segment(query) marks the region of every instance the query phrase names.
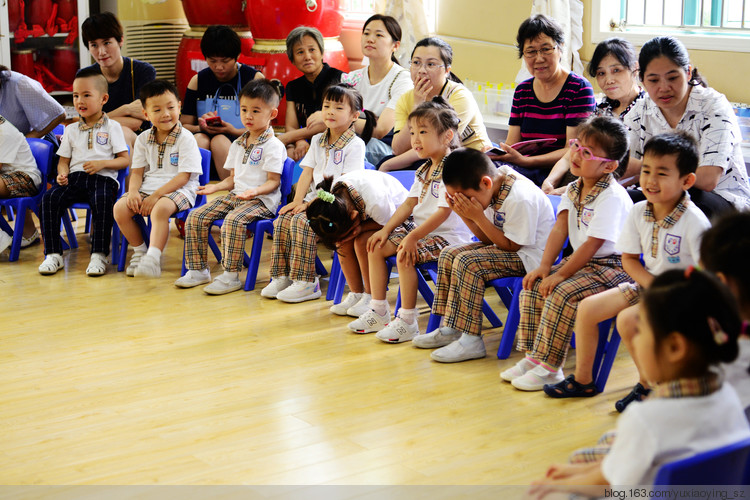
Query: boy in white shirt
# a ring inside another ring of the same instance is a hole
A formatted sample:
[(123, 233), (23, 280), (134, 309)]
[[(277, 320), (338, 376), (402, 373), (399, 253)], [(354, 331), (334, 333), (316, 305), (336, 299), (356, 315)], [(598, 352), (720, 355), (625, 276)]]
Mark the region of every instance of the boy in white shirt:
[[(167, 241), (169, 230), (169, 219), (174, 213), (190, 208), (195, 202), (199, 176), (202, 171), (200, 151), (192, 134), (181, 126), (179, 121), (180, 105), (177, 90), (171, 82), (157, 79), (142, 87), (140, 96), (146, 118), (153, 124), (152, 128), (140, 134), (135, 143), (128, 193), (115, 204), (114, 215), (123, 235), (135, 249), (126, 272), (127, 276), (159, 277), (161, 273), (160, 257)], [(134, 214), (150, 216), (152, 227), (150, 237), (150, 247), (146, 245), (138, 225), (133, 219)]]
[(246, 232), (246, 225), (256, 219), (273, 219), (280, 200), (280, 178), (287, 155), (285, 146), (275, 135), (270, 123), (277, 115), (280, 98), (279, 91), (266, 79), (252, 81), (243, 87), (239, 95), (241, 119), (246, 128), (245, 132), (231, 144), (224, 168), (229, 171), (229, 176), (219, 183), (200, 187), (197, 194), (209, 194), (225, 189), (231, 190), (228, 194), (214, 199), (211, 203), (191, 212), (186, 222), (185, 254), (187, 273), (175, 282), (176, 287), (191, 288), (210, 281), (210, 270), (207, 265), (208, 233), (214, 220), (224, 219), (221, 230), (223, 273), (203, 290), (210, 295), (220, 295), (239, 290), (243, 286), (238, 274), (242, 271)]
[(438, 273), (436, 293), (432, 308), (433, 313), (444, 317), (443, 326), (427, 334), (415, 337), (412, 342), (416, 347), (427, 348), (442, 347), (431, 354), (432, 359), (446, 364), (485, 357), (486, 351), (481, 335), (482, 323), (482, 304), (486, 282), (500, 277), (521, 276), (540, 265), (546, 239), (556, 219), (549, 198), (533, 183), (507, 166), (495, 167), (487, 155), (475, 149), (459, 148), (445, 159), (443, 179), (451, 208), (457, 213), (480, 241), (443, 249), (438, 260)]
[(56, 179), (57, 185), (43, 195), (40, 208), (40, 220), (44, 243), (45, 259), (39, 267), (40, 275), (52, 275), (64, 267), (60, 234), (60, 220), (67, 209), (75, 202), (89, 202), (92, 214), (91, 257), (86, 272), (87, 276), (100, 276), (106, 273), (107, 256), (110, 248), (113, 220), (113, 207), (118, 192), (117, 170), (127, 168), (130, 159), (121, 126), (114, 120), (109, 119), (102, 109), (108, 98), (108, 85), (106, 79), (97, 69), (87, 68), (78, 73), (73, 83), (73, 103), (80, 116), (79, 121), (66, 127), (58, 152), (59, 160)]

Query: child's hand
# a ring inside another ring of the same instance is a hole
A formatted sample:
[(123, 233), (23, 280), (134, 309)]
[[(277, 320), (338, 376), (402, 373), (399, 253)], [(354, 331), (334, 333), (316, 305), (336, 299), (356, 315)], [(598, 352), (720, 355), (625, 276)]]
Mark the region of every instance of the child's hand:
[(237, 195), (236, 195), (239, 199), (248, 201), (254, 198), (258, 195), (257, 190), (256, 188), (250, 188), (245, 191)]
[(67, 174), (58, 174), (56, 178), (56, 181), (58, 185), (63, 186), (68, 184), (68, 178)]
[(558, 273), (547, 276), (543, 279), (539, 286), (539, 291), (541, 295), (545, 298), (549, 296), (553, 291), (558, 284), (565, 280)]
[(546, 278), (549, 274), (550, 270), (541, 266), (531, 271), (523, 278), (522, 284), (524, 290), (531, 290), (531, 289), (536, 281), (542, 279)]
[(418, 259), (417, 246), (417, 240), (409, 235), (407, 235), (401, 242), (397, 248), (397, 262), (411, 266), (416, 265)]
[(306, 154), (309, 148), (309, 142), (302, 140), (296, 142), (294, 148), (288, 151), (289, 155), (294, 161), (298, 161), (303, 158)]
[(472, 221), (476, 221), (480, 218), (484, 218), (484, 210), (479, 202), (474, 197), (470, 198), (461, 193), (457, 193), (451, 198), (453, 199), (448, 198), (449, 204), (456, 214), (464, 218)]
[(302, 202), (292, 209), (292, 214), (295, 215), (300, 213), (306, 210), (308, 204), (304, 202)]
[(95, 161), (88, 161), (83, 164), (82, 168), (87, 174), (92, 175), (105, 168), (104, 164), (100, 159)]
[(140, 209), (140, 214), (145, 217), (149, 215), (160, 198), (153, 195), (148, 196), (142, 201)]
[(139, 192), (128, 192), (126, 201), (126, 205), (129, 209), (135, 213), (140, 213), (140, 209), (142, 202), (142, 198)]
[(293, 201), (284, 206), (279, 210), (279, 214), (281, 215), (294, 210), (300, 203), (301, 202), (297, 202)]
[(546, 179), (542, 182), (541, 188), (542, 190), (545, 194), (550, 194), (556, 189), (554, 185), (550, 180)]
[(367, 241), (366, 247), (368, 252), (374, 252), (378, 248), (382, 248), (388, 240), (389, 233), (387, 233), (383, 228), (370, 236)]
[(197, 194), (202, 195), (206, 195), (211, 194), (217, 191), (215, 185), (211, 184), (203, 186), (199, 186), (197, 190), (196, 191)]

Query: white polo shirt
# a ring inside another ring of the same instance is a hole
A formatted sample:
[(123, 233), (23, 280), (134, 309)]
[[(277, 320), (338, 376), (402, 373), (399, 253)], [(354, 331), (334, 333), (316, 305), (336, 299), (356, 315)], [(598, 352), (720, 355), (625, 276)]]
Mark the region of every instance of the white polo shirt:
[(17, 172), (22, 172), (30, 176), (37, 189), (41, 186), (42, 178), (28, 143), (23, 135), (15, 126), (9, 121), (0, 116), (0, 172), (7, 174)]
[(342, 82), (352, 83), (357, 91), (362, 95), (364, 103), (364, 109), (371, 111), (378, 117), (386, 109), (395, 110), (398, 99), (407, 91), (413, 89), (413, 84), (409, 71), (399, 65), (394, 63), (390, 70), (381, 81), (376, 84), (371, 84), (369, 79), (367, 66), (351, 72), (342, 76)]
[[(263, 143), (255, 145), (245, 161), (245, 147), (240, 143), (241, 137), (231, 143), (224, 169), (234, 170), (234, 188), (231, 192), (236, 195), (240, 194), (248, 189), (258, 187), (268, 180), (268, 173), (282, 174), (284, 163), (287, 158), (286, 148), (280, 140), (274, 137)], [(275, 213), (281, 199), (280, 186), (271, 193), (256, 196), (270, 211)]]
[[(448, 203), (445, 196), (446, 190), (442, 181), (428, 181), (430, 184), (428, 191), (423, 200), (414, 207), (412, 214), (417, 225), (421, 225), (440, 208), (449, 207)], [(451, 210), (450, 216), (437, 228), (428, 234), (428, 236), (440, 236), (447, 240), (450, 245), (467, 243), (471, 241), (474, 235), (459, 216)], [(416, 198), (418, 201), (424, 185), (420, 179), (415, 176), (415, 180), (412, 186), (408, 196)]]
[(301, 167), (313, 168), (313, 180), (304, 201), (309, 202), (315, 198), (316, 187), (327, 176), (331, 176), (335, 180), (346, 173), (364, 169), (365, 153), (366, 145), (357, 135), (342, 149), (331, 149), (326, 159), (326, 149), (319, 143), (324, 132), (313, 136), (310, 142), (310, 147), (307, 153), (300, 163)]
[(393, 215), (395, 211), (407, 198), (408, 192), (396, 178), (389, 174), (373, 170), (361, 170), (342, 175), (334, 184), (334, 186), (341, 183), (351, 186), (359, 193), (365, 204), (365, 215), (383, 227)]
[[(88, 142), (89, 130), (82, 130), (79, 122), (73, 123), (65, 127), (58, 151), (58, 156), (70, 159), (70, 173), (83, 171), (83, 164), (89, 161), (106, 160), (112, 160), (119, 152), (128, 151), (121, 125), (115, 120), (110, 119), (105, 115), (102, 125), (94, 125), (92, 133), (91, 149), (88, 148)], [(103, 169), (95, 173), (116, 180), (118, 171), (111, 169)]]

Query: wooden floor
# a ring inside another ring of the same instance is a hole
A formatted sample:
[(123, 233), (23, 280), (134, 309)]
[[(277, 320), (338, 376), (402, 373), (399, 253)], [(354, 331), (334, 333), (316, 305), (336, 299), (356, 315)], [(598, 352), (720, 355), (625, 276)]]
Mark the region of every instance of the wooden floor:
[[(622, 348), (605, 393), (591, 399), (557, 401), (538, 393), (522, 393), (499, 379), (499, 371), (518, 361), (518, 352), (503, 362), (494, 357), (503, 328), (486, 331), (487, 358), (448, 366), (431, 361), (429, 353), (406, 344), (386, 345), (372, 335), (358, 336), (346, 330), (348, 319), (332, 315), (324, 299), (293, 305), (260, 298), (259, 289), (267, 283), (270, 242), (266, 242), (257, 291), (210, 297), (198, 289), (180, 290), (171, 285), (178, 276), (183, 245), (174, 228), (166, 252), (162, 277), (154, 280), (129, 278), (113, 269), (98, 279), (84, 276), (90, 250), (80, 222), (78, 231), (81, 248), (65, 253), (66, 269), (48, 278), (37, 273), (43, 250), (38, 244), (22, 251), (20, 261), (9, 264), (7, 254), (0, 256), (0, 292), (2, 296), (0, 350), (0, 484), (120, 484), (170, 484), (297, 485), (301, 484), (446, 485), (526, 484), (541, 475), (550, 462), (564, 460), (571, 450), (591, 443), (615, 425), (614, 401), (626, 394), (636, 378), (632, 363)], [(322, 251), (324, 264), (330, 264), (330, 252)], [(487, 294), (492, 304), (500, 304), (496, 296)], [(418, 320), (424, 331), (427, 313)], [(390, 297), (393, 305), (396, 287), (391, 286)], [(221, 269), (212, 260), (214, 274)]]

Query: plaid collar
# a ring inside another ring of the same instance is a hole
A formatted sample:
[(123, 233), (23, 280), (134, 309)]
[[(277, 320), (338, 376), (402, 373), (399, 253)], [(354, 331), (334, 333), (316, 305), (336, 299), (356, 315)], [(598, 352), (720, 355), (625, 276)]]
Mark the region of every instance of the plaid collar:
[(250, 135), (250, 130), (246, 130), (236, 141), (244, 150), (243, 163), (246, 163), (255, 146), (263, 144), (275, 136), (274, 129), (270, 125), (255, 141), (246, 145), (247, 140)]
[(515, 174), (511, 173), (506, 173), (503, 181), (497, 194), (492, 198), (490, 206), (491, 206), (495, 212), (500, 211), (505, 200), (510, 193), (513, 185), (517, 178)]
[(444, 162), (447, 157), (446, 154), (440, 161), (433, 170), (428, 180), (427, 176), (432, 165), (432, 161), (430, 158), (415, 171), (415, 176), (422, 184), (422, 189), (420, 194), (419, 201), (421, 203), (428, 192), (432, 183), (442, 181), (442, 174)]
[(326, 166), (328, 162), (330, 151), (334, 149), (339, 150), (343, 150), (354, 138), (356, 135), (353, 125), (343, 133), (341, 135), (337, 140), (329, 144), (330, 130), (327, 129), (326, 132), (322, 134), (319, 140), (319, 144), (325, 151)]
[[(176, 124), (169, 133), (165, 141), (158, 145), (158, 164), (157, 168), (161, 169), (163, 166), (163, 159), (167, 146), (173, 146), (176, 142), (182, 130), (181, 122), (177, 122)], [(156, 144), (157, 130), (156, 126), (152, 126), (149, 132), (149, 135), (147, 140), (147, 144)]]
[(368, 217), (365, 211), (366, 209), (366, 205), (362, 197), (358, 191), (350, 183), (346, 181), (341, 182), (346, 188), (349, 196), (353, 203), (355, 208), (358, 212), (361, 220), (365, 221)]
[(646, 222), (652, 223), (651, 248), (651, 255), (654, 259), (657, 255), (658, 245), (658, 236), (659, 228), (669, 229), (676, 224), (687, 209), (690, 202), (689, 193), (685, 192), (675, 207), (663, 220), (656, 220), (653, 210), (653, 205), (648, 201), (643, 216)]
[(99, 128), (105, 126), (108, 120), (106, 113), (102, 113), (102, 115), (97, 122), (90, 126), (86, 122), (83, 117), (79, 117), (78, 124), (79, 130), (88, 132), (87, 139), (87, 149), (89, 150), (93, 149), (93, 133), (94, 129)]
[(671, 398), (707, 396), (719, 390), (722, 385), (722, 381), (719, 375), (715, 373), (710, 373), (704, 377), (680, 379), (657, 385), (653, 388), (649, 398)]
[(578, 228), (580, 228), (580, 222), (582, 209), (587, 205), (595, 201), (599, 194), (609, 187), (610, 183), (614, 182), (614, 177), (611, 172), (600, 178), (586, 196), (583, 201), (580, 201), (580, 195), (583, 184), (583, 179), (580, 178), (570, 184), (567, 192), (570, 200), (576, 209), (577, 213), (577, 220)]

